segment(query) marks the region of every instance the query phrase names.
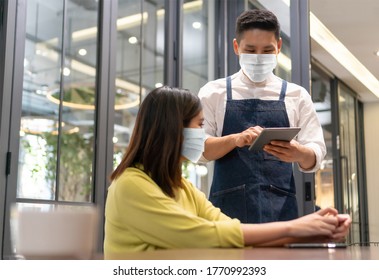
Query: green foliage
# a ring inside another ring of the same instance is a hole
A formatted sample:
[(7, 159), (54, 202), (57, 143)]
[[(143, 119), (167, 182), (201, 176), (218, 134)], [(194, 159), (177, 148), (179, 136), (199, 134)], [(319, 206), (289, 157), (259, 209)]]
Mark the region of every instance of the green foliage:
[[(73, 134), (62, 133), (61, 135), (60, 150), (60, 164), (59, 168), (60, 178), (60, 186), (59, 199), (66, 200), (79, 200), (89, 201), (91, 193), (92, 163), (93, 155), (93, 137), (86, 139), (79, 133), (71, 133)], [(54, 179), (56, 174), (57, 160), (58, 136), (50, 133), (45, 133), (41, 136), (46, 140), (47, 146), (46, 158), (47, 160), (47, 172), (46, 179), (50, 180)]]
[[(60, 137), (59, 180), (59, 200), (66, 201), (90, 201), (91, 197), (92, 183), (93, 142), (93, 137), (86, 139), (79, 133), (62, 133)], [(38, 140), (37, 142), (41, 151), (44, 151), (43, 154), (45, 165), (41, 167), (37, 162), (31, 169), (32, 176), (37, 176), (40, 171), (44, 170), (46, 182), (51, 185), (51, 189), (54, 194), (55, 190), (55, 184), (57, 173), (58, 135), (47, 132), (36, 136)], [(34, 157), (38, 156), (33, 150), (31, 145), (26, 139), (22, 139), (22, 146), (25, 153)]]

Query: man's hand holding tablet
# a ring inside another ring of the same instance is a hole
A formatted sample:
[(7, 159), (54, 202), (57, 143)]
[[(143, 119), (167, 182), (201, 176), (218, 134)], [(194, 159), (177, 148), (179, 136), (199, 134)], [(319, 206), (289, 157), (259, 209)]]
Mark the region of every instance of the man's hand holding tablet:
[(262, 150), (263, 146), (270, 143), (271, 141), (275, 140), (286, 141), (290, 141), (297, 135), (301, 128), (297, 127), (280, 127), (278, 128), (264, 128), (257, 138), (255, 140), (250, 146), (248, 151), (257, 151)]

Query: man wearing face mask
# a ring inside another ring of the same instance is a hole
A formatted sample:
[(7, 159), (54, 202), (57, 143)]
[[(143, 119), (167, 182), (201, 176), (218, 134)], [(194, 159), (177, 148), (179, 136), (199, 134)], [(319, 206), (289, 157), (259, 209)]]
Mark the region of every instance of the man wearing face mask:
[[(313, 172), (318, 169), (326, 151), (322, 130), (309, 93), (303, 88), (295, 84), (284, 81), (273, 74), (282, 44), (280, 36), (280, 26), (276, 17), (272, 12), (264, 10), (248, 10), (239, 16), (236, 23), (236, 37), (233, 42), (234, 51), (239, 58), (241, 70), (229, 77), (209, 82), (200, 89), (199, 96), (202, 102), (205, 121), (204, 126), (207, 136), (203, 157), (207, 160), (215, 160), (214, 175), (210, 193), (210, 200), (226, 214), (243, 222), (256, 223), (290, 220), (298, 217), (296, 196), (292, 167), (292, 163), (297, 163), (302, 172)], [(263, 151), (252, 152), (247, 149), (265, 127), (302, 127), (296, 139), (290, 142), (274, 141), (264, 147)]]

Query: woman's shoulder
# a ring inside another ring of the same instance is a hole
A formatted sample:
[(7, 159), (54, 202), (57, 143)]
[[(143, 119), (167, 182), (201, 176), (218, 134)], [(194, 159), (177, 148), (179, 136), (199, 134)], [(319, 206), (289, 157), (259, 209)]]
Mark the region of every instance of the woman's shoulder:
[(151, 186), (157, 187), (152, 179), (141, 169), (136, 167), (128, 167), (120, 176), (113, 181), (109, 189), (113, 189), (116, 192), (126, 193), (129, 195), (133, 194), (137, 194), (140, 192), (144, 192)]
[(205, 198), (205, 194), (199, 189), (189, 180), (183, 177), (182, 179), (182, 183), (183, 189), (187, 196), (188, 197), (193, 197), (195, 200), (199, 199), (203, 199), (203, 195)]

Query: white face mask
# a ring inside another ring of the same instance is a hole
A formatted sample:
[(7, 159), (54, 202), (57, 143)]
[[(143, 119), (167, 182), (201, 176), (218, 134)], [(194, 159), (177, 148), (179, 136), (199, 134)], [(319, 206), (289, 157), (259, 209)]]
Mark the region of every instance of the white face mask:
[(184, 138), (182, 146), (182, 156), (195, 163), (200, 159), (202, 154), (204, 150), (205, 134), (205, 130), (201, 128), (184, 128), (183, 133)]
[(262, 82), (267, 79), (267, 78), (272, 72), (275, 68), (277, 64), (276, 54), (247, 54), (243, 53), (239, 55), (239, 61), (241, 68), (246, 76), (253, 82)]

